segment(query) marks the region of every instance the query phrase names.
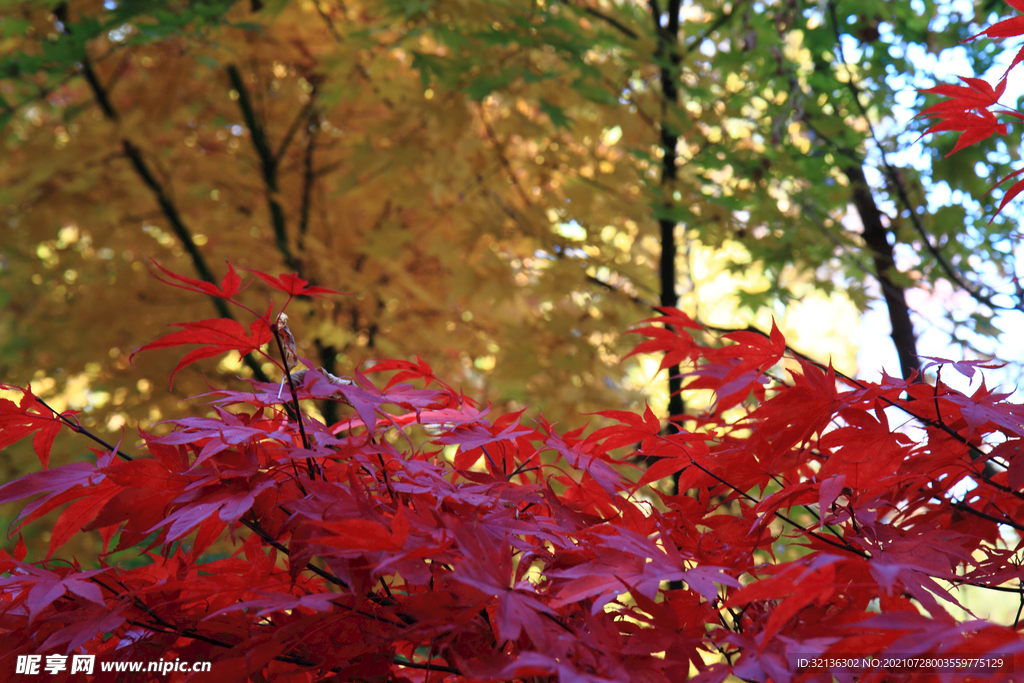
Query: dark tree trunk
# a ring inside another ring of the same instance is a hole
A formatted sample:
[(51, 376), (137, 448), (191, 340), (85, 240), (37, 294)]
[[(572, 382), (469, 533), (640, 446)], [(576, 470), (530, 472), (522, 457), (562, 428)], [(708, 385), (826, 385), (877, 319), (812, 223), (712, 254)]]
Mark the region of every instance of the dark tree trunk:
[(909, 379), (912, 374), (921, 370), (917, 353), (915, 336), (903, 287), (893, 281), (892, 274), (896, 272), (892, 246), (888, 241), (889, 232), (882, 223), (881, 215), (861, 168), (856, 166), (850, 166), (844, 170), (851, 183), (853, 190), (852, 199), (863, 224), (865, 242), (870, 250), (875, 272), (888, 308), (892, 331), (891, 335), (898, 354), (903, 378)]
[[(657, 0), (651, 0), (650, 5), (659, 41), (656, 56), (662, 63), (660, 77), (663, 111), (660, 134), (663, 155), (661, 185), (667, 205), (677, 176), (677, 146), (679, 139), (678, 133), (667, 122), (667, 110), (678, 103), (679, 96), (678, 83), (681, 58), (678, 42), (679, 18), (681, 0), (668, 0), (665, 13), (666, 19), (663, 27), (660, 5)], [(660, 305), (664, 307), (676, 307), (678, 303), (676, 288), (677, 277), (676, 268), (677, 243), (675, 233), (676, 221), (664, 217), (659, 219), (661, 247), (660, 266)], [(678, 424), (671, 421), (674, 416), (680, 416), (686, 411), (680, 392), (681, 385), (679, 365), (674, 365), (668, 369), (669, 415), (668, 432), (673, 433), (679, 430)]]

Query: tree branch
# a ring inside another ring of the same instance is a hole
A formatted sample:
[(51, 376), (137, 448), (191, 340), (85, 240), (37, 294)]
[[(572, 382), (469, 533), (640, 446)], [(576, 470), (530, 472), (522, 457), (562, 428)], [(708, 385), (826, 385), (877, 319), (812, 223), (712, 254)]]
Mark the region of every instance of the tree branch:
[(305, 247), (305, 239), (309, 226), (309, 220), (312, 203), (312, 193), (316, 178), (313, 161), (317, 135), (319, 128), (319, 115), (311, 109), (308, 113), (307, 126), (307, 141), (304, 152), (303, 161), (303, 180), (298, 231), (298, 251), (303, 254)]
[(881, 222), (881, 214), (860, 167), (851, 165), (843, 169), (852, 184), (852, 200), (860, 216), (864, 229), (863, 237), (870, 251), (876, 275), (888, 308), (892, 328), (891, 335), (898, 354), (903, 378), (908, 380), (916, 373), (920, 373), (920, 363), (917, 352), (915, 335), (903, 287), (893, 280), (892, 275), (896, 270), (892, 246), (888, 240), (889, 232)]
[(250, 97), (237, 66), (232, 64), (226, 68), (232, 88), (238, 95), (238, 105), (250, 134), (251, 141), (259, 162), (264, 183), (266, 197), (277, 248), (280, 252), (287, 267), (296, 272), (301, 270), (289, 244), (284, 210), (277, 198), (279, 189), (277, 173), (278, 161), (269, 144), (264, 128), (258, 119)]
[(575, 5), (570, 3), (573, 8), (610, 25), (624, 35), (634, 40), (639, 38), (639, 34), (615, 18), (606, 13), (592, 7)]
[[(651, 13), (658, 42), (655, 57), (661, 64), (660, 79), (662, 114), (659, 126), (662, 155), (662, 171), (660, 186), (663, 195), (669, 196), (676, 182), (679, 134), (668, 122), (668, 110), (679, 105), (678, 81), (682, 58), (678, 43), (680, 0), (667, 0), (667, 26), (662, 27), (660, 21), (661, 10), (657, 0), (650, 0)], [(677, 221), (667, 217), (658, 218), (661, 250), (659, 265), (660, 289), (660, 303), (662, 307), (676, 307), (678, 302), (676, 289), (677, 277), (676, 265), (677, 247), (675, 232)], [(681, 393), (682, 387), (679, 364), (668, 367), (668, 389), (669, 399), (666, 429), (670, 433), (677, 433), (681, 428), (672, 418), (678, 418), (686, 412)], [(670, 203), (666, 198), (665, 208), (670, 210)], [(678, 487), (678, 474), (674, 479), (674, 484)]]
[(314, 100), (311, 95), (309, 102), (299, 111), (279, 145), (277, 152), (273, 156), (275, 168), (279, 166), (280, 162), (291, 143), (295, 135), (304, 122), (308, 123), (310, 119), (313, 108)]
[[(132, 167), (140, 179), (151, 191), (169, 225), (190, 257), (200, 278), (213, 284), (217, 284), (202, 254), (192, 238), (191, 232), (185, 224), (179, 212), (161, 183), (156, 179), (139, 150), (128, 138), (122, 138), (122, 148)], [(83, 64), (83, 73), (96, 101), (107, 118), (115, 122), (119, 119), (119, 115), (112, 105), (107, 90), (105, 89), (86, 58)], [(250, 355), (246, 355), (243, 360), (253, 373), (254, 378), (260, 381), (269, 382), (269, 378), (263, 371), (259, 363)], [(225, 301), (218, 297), (210, 297), (219, 315), (224, 318), (235, 320)]]
[[(869, 135), (879, 152), (884, 172), (896, 191), (897, 196), (907, 211), (914, 229), (920, 237), (925, 247), (953, 283), (965, 291), (978, 302), (997, 310), (1019, 310), (1020, 305), (1015, 308), (1001, 306), (993, 302), (991, 297), (975, 289), (945, 257), (938, 246), (932, 243), (932, 238), (924, 226), (916, 211), (916, 207), (910, 199), (903, 182), (896, 170), (890, 163), (865, 106), (859, 98), (862, 91), (847, 63), (841, 41), (841, 36), (834, 2), (829, 3), (829, 12), (835, 34), (840, 58), (847, 73), (847, 86), (853, 97), (856, 106), (868, 128)], [(826, 140), (832, 147), (852, 160), (859, 166), (863, 166), (865, 160), (853, 150), (840, 146), (816, 130), (816, 134)]]

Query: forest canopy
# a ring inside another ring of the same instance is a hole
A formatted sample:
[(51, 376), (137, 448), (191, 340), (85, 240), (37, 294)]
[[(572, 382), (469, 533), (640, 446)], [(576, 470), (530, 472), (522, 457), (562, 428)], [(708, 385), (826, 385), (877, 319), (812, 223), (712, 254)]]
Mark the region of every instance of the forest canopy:
[[(712, 326), (769, 329), (773, 314), (799, 347), (854, 369), (849, 326), (857, 308), (889, 296), (904, 371), (909, 369), (908, 311), (893, 310), (904, 291), (970, 291), (981, 298), (951, 313), (953, 341), (985, 350), (1000, 299), (1015, 269), (1008, 216), (991, 217), (993, 201), (977, 164), (997, 175), (1013, 155), (1014, 139), (987, 142), (945, 160), (952, 139), (940, 136), (923, 153), (927, 174), (898, 154), (917, 133), (885, 123), (917, 74), (911, 54), (937, 54), (969, 35), (958, 9), (934, 2), (509, 2), (8, 3), (0, 24), (0, 97), (3, 327), (0, 375), (91, 410), (86, 418), (107, 429), (160, 420), (170, 403), (205, 386), (204, 376), (259, 373), (236, 359), (187, 371), (171, 396), (156, 385), (167, 360), (146, 360), (141, 381), (126, 360), (147, 338), (143, 329), (220, 311), (215, 302), (190, 301), (157, 289), (153, 263), (218, 282), (229, 257), (239, 266), (291, 272), (356, 295), (341, 302), (304, 302), (292, 321), (304, 352), (331, 368), (385, 355), (427, 355), (478, 396), (512, 408), (530, 403), (561, 419), (609, 405), (638, 404), (651, 376), (618, 362), (628, 348), (620, 331), (651, 313), (650, 305), (675, 303)], [(928, 193), (940, 185), (982, 204), (968, 215), (964, 200), (937, 206)], [(994, 51), (982, 41), (968, 47), (979, 72), (992, 62)], [(665, 235), (672, 239), (673, 286), (662, 281)]]
[[(975, 7), (923, 1), (727, 2), (469, 1), (468, 2), (8, 2), (0, 19), (0, 380), (30, 386), (56, 408), (82, 409), (82, 424), (108, 434), (159, 427), (181, 399), (237, 377), (267, 379), (273, 368), (237, 354), (189, 366), (167, 387), (175, 359), (149, 353), (132, 368), (131, 355), (165, 325), (230, 314), (221, 299), (188, 296), (160, 285), (168, 270), (219, 284), (228, 266), (288, 273), (353, 296), (294, 301), (290, 320), (300, 354), (334, 374), (381, 357), (424, 358), (465, 393), (504, 410), (530, 409), (568, 426), (583, 425), (586, 412), (653, 403), (662, 417), (683, 412), (682, 396), (669, 406), (659, 356), (626, 356), (636, 340), (623, 333), (659, 306), (677, 306), (717, 334), (748, 327), (767, 333), (775, 320), (795, 347), (852, 374), (856, 368), (858, 314), (873, 305), (888, 320), (900, 362), (887, 370), (907, 376), (921, 368), (919, 336), (936, 331), (970, 358), (988, 357), (1007, 311), (1018, 308), (1013, 208), (996, 213), (1001, 191), (987, 194), (991, 178), (1006, 176), (1018, 154), (1018, 128), (946, 156), (958, 138), (949, 132), (918, 141), (925, 126), (905, 113), (931, 102), (913, 88), (935, 85), (928, 59), (956, 56), (982, 74), (1001, 54), (987, 37), (960, 45), (1003, 5), (989, 1)], [(5, 465), (12, 475), (35, 460), (27, 450), (9, 449)], [(253, 306), (271, 290), (259, 280), (239, 296)], [(332, 423), (336, 405), (323, 401), (310, 409)], [(72, 452), (58, 445), (57, 462)]]
[[(871, 656), (918, 662), (905, 680), (1011, 678), (1021, 659), (1024, 409), (991, 383), (1021, 376), (1013, 347), (1024, 305), (1017, 264), (1020, 124), (1013, 38), (1024, 33), (1024, 0), (937, 3), (927, 0), (620, 0), (116, 0), (69, 2), (11, 1), (0, 12), (0, 450), (6, 476), (0, 488), (0, 671), (79, 653), (111, 663), (148, 658), (213, 662), (216, 680), (528, 681), (821, 680), (894, 680)], [(858, 340), (883, 333), (894, 360), (857, 368)], [(814, 672), (792, 658), (810, 653), (869, 658)], [(168, 681), (205, 680), (175, 670)]]

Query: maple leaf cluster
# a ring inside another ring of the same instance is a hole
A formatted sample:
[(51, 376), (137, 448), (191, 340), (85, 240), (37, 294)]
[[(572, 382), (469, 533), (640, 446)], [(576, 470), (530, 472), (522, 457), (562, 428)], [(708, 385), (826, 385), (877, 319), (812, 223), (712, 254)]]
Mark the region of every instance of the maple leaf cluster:
[[(57, 414), (25, 388), (20, 401), (0, 400), (0, 445), (32, 435), (43, 469), (0, 487), (0, 504), (26, 500), (13, 530), (61, 507), (44, 559), (30, 563), (21, 538), (12, 554), (0, 551), (0, 669), (12, 671), (17, 655), (89, 653), (104, 661), (212, 661), (211, 673), (172, 673), (161, 681), (297, 681), (719, 681), (950, 680), (952, 674), (920, 669), (799, 668), (797, 657), (951, 657), (999, 659), (1003, 666), (956, 673), (955, 680), (1012, 680), (1024, 643), (1013, 626), (951, 617), (959, 585), (981, 586), (1020, 599), (1019, 532), (1024, 526), (1023, 408), (982, 385), (969, 396), (938, 380), (935, 385), (884, 377), (879, 384), (854, 380), (791, 354), (777, 328), (768, 337), (742, 330), (705, 345), (700, 327), (675, 308), (634, 331), (646, 337), (637, 351), (666, 353), (666, 362), (688, 366), (686, 389), (710, 390), (716, 399), (708, 411), (683, 417), (693, 429), (667, 434), (652, 411), (601, 413), (613, 425), (561, 434), (543, 418), (528, 426), (519, 412), (495, 417), (436, 378), (425, 361), (387, 360), (338, 378), (298, 357), (283, 315), (272, 306), (246, 329), (215, 320), (189, 324), (144, 349), (196, 344), (181, 364), (233, 350), (263, 354), (277, 342), (282, 382), (207, 393), (208, 416), (177, 419), (167, 435), (141, 434), (140, 454), (104, 443), (89, 460), (48, 468), (53, 435), (63, 427), (100, 441), (67, 413)], [(76, 534), (94, 531), (104, 540), (98, 568), (53, 561), (52, 554)], [(232, 299), (241, 286), (232, 268), (219, 288), (168, 273), (174, 286)], [(255, 275), (290, 296), (331, 294), (296, 277)], [(313, 400), (337, 401), (349, 414), (337, 424), (324, 424), (306, 410)], [(126, 568), (103, 558), (135, 548), (146, 563)], [(235, 543), (232, 556), (212, 560), (206, 552), (225, 536)], [(662, 494), (656, 483), (676, 475), (682, 495)], [(984, 362), (951, 363), (952, 370), (973, 378)], [(63, 671), (51, 680), (82, 680)]]
[[(1024, 123), (1024, 114), (998, 103), (1007, 86), (1010, 71), (1024, 60), (1024, 47), (1021, 47), (997, 82), (995, 86), (983, 79), (959, 77), (965, 85), (940, 85), (920, 92), (939, 95), (949, 98), (935, 104), (918, 114), (915, 118), (936, 118), (940, 120), (927, 128), (924, 134), (951, 131), (960, 132), (954, 148), (945, 156), (949, 156), (966, 147), (977, 144), (995, 135), (1006, 136), (1010, 126), (1000, 118)], [(1024, 16), (1015, 16), (998, 22), (967, 39), (972, 40), (982, 35), (992, 38), (1003, 39), (1024, 35)], [(1024, 190), (1024, 179), (1019, 179), (1004, 192), (995, 215)], [(1024, 173), (1023, 168), (998, 180), (992, 189)], [(1024, 0), (1005, 0), (1013, 9), (1024, 12)]]

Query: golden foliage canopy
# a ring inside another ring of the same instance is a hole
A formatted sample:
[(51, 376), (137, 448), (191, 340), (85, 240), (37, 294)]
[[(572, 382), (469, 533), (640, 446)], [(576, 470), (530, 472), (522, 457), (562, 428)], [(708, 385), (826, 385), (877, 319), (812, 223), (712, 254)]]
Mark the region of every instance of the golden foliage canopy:
[[(844, 284), (853, 300), (863, 304), (863, 239), (839, 225), (849, 194), (841, 150), (861, 150), (869, 133), (863, 108), (849, 91), (850, 69), (837, 55), (827, 17), (791, 2), (683, 4), (675, 75), (683, 94), (679, 103), (667, 102), (656, 85), (666, 61), (648, 5), (590, 1), (440, 0), (126, 3), (92, 0), (54, 5), (32, 1), (12, 3), (0, 26), (0, 132), (1, 328), (0, 378), (55, 393), (92, 411), (85, 419), (118, 431), (128, 420), (151, 424), (165, 414), (167, 402), (204, 390), (207, 375), (261, 372), (236, 358), (189, 368), (167, 394), (163, 382), (177, 358), (151, 355), (131, 369), (127, 356), (170, 322), (222, 315), (214, 304), (170, 293), (147, 272), (151, 260), (188, 276), (219, 280), (227, 262), (264, 271), (295, 272), (318, 284), (353, 293), (335, 301), (301, 301), (291, 323), (302, 352), (338, 375), (372, 357), (423, 357), (474, 394), (512, 409), (529, 402), (554, 420), (575, 422), (579, 413), (638, 400), (637, 387), (618, 360), (626, 347), (619, 335), (657, 304), (658, 217), (678, 222), (681, 306), (699, 315), (706, 264), (693, 261), (709, 249), (728, 247), (718, 270), (757, 275), (738, 282), (739, 327), (810, 290)], [(680, 135), (678, 177), (662, 183), (660, 142), (666, 129)], [(857, 19), (912, 11), (875, 1), (840, 12)], [(858, 78), (876, 78), (894, 59), (880, 53), (859, 64)], [(253, 301), (267, 293), (257, 281)], [(886, 93), (870, 96), (884, 107)]]

